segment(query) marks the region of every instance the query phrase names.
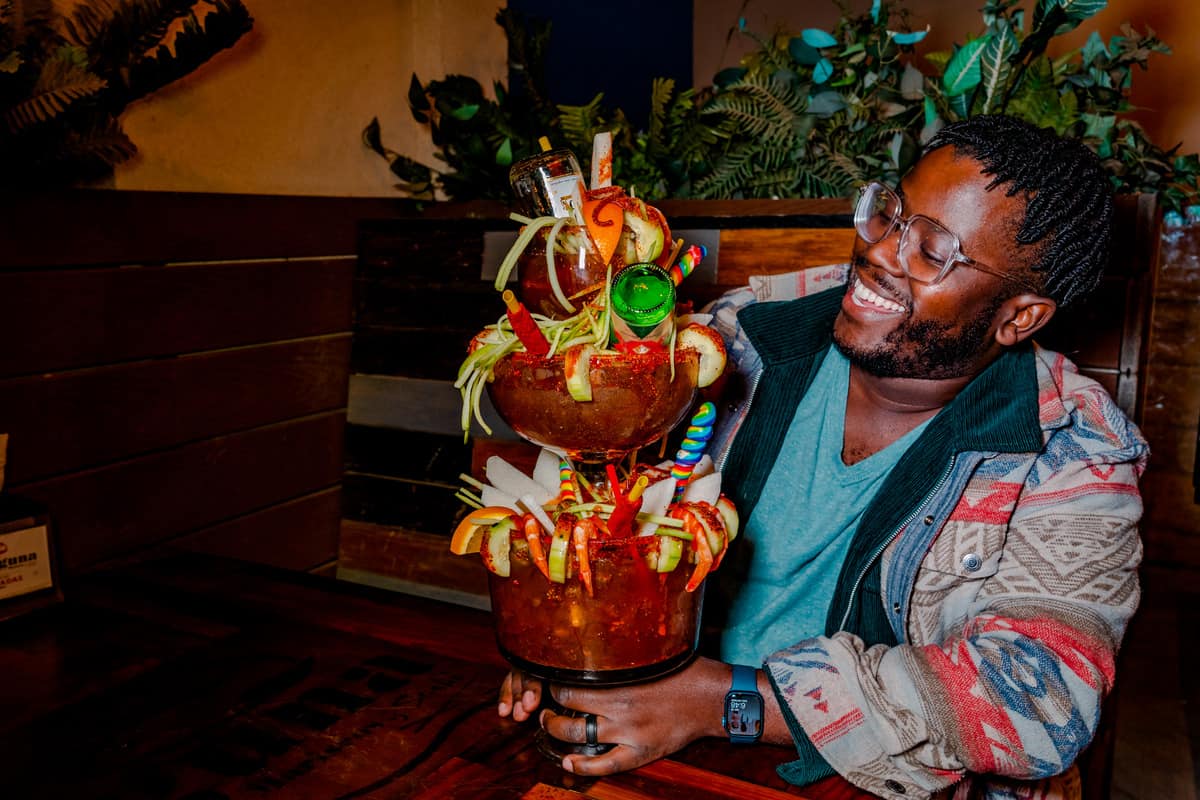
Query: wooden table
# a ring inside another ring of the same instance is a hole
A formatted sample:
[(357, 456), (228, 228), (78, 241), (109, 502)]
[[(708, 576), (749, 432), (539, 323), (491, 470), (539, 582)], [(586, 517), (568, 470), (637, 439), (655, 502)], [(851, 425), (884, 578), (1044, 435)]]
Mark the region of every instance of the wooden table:
[(804, 798), (845, 800), (868, 797), (837, 777), (799, 791), (776, 776), (774, 766), (793, 756), (789, 748), (766, 746), (735, 748), (717, 740), (702, 741), (679, 754), (626, 774), (591, 780), (567, 774), (533, 748), (534, 726), (500, 719), (495, 712), (496, 690), (506, 668), (494, 645), (488, 613), (318, 577), (198, 556), (186, 556), (94, 576), (67, 588), (68, 602), (0, 625), (0, 780), (5, 798), (226, 798), (525, 798), (532, 800), (671, 798)]

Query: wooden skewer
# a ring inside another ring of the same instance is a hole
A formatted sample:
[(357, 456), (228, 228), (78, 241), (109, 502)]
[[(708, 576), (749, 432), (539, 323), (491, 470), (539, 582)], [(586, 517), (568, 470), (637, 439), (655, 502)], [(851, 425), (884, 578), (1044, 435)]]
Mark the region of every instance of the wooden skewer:
[(675, 240), (673, 246), (670, 256), (667, 262), (667, 268), (669, 269), (671, 265), (675, 264), (684, 243), (684, 239), (680, 238)]

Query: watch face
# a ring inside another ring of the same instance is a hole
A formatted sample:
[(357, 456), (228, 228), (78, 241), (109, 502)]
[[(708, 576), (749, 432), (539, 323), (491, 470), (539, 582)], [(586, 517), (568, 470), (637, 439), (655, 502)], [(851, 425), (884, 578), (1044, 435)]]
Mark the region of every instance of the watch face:
[(726, 696), (725, 729), (730, 736), (749, 736), (758, 737), (762, 734), (763, 700), (759, 694), (753, 692), (731, 691)]

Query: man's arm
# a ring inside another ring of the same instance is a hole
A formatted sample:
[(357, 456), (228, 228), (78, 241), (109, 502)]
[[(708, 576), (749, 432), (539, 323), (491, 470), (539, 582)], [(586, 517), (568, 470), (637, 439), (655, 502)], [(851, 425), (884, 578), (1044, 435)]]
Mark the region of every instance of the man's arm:
[[(599, 741), (618, 744), (610, 752), (597, 756), (569, 755), (564, 759), (563, 769), (583, 775), (603, 775), (630, 770), (681, 749), (699, 738), (727, 736), (721, 722), (724, 697), (730, 686), (731, 668), (728, 664), (700, 657), (683, 670), (658, 681), (610, 689), (558, 686), (552, 688), (553, 697), (566, 708), (597, 715), (597, 737)], [(766, 675), (760, 670), (757, 675), (758, 690), (764, 701), (764, 741), (777, 744), (792, 744), (793, 740)], [(542, 726), (553, 736), (563, 741), (582, 742), (587, 741), (583, 716), (560, 715), (548, 709), (542, 712)]]
[[(960, 619), (942, 619), (950, 634), (939, 642), (865, 649), (857, 638), (844, 634), (810, 640), (773, 655), (766, 664), (792, 721), (803, 729), (824, 758), (842, 774), (867, 790), (889, 797), (916, 797), (950, 786), (969, 772), (1034, 779), (1056, 774), (1070, 766), (1095, 733), (1102, 697), (1112, 687), (1116, 649), (1138, 601), (1136, 569), (1142, 551), (1135, 527), (1142, 509), (1136, 486), (1138, 462), (1105, 463), (1089, 457), (1031, 478), (1011, 519), (998, 570), (979, 583), (977, 594), (962, 606)], [(937, 592), (962, 592), (964, 585), (934, 574), (923, 595), (920, 579), (913, 603), (937, 603)]]

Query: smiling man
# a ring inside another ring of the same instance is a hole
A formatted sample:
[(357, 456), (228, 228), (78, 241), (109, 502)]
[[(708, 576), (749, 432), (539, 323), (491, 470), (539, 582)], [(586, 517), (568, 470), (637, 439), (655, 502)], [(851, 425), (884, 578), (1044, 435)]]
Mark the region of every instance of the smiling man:
[[(727, 736), (736, 744), (759, 739), (722, 724), (733, 716), (761, 720), (761, 740), (794, 744), (798, 758), (779, 767), (780, 775), (799, 785), (836, 773), (883, 797), (1070, 797), (1079, 794), (1072, 763), (1096, 731), (1102, 698), (1113, 684), (1115, 653), (1137, 603), (1139, 478), (1148, 452), (1143, 438), (1098, 385), (1032, 340), (1056, 312), (1096, 286), (1107, 258), (1111, 209), (1108, 181), (1095, 157), (1081, 145), (1007, 117), (979, 117), (943, 128), (898, 188), (871, 182), (860, 193), (855, 211), (856, 240), (844, 287), (785, 302), (758, 303), (748, 289), (730, 294), (713, 308), (739, 375), (712, 445), (745, 524), (705, 602), (720, 633), (720, 652), (654, 684), (607, 690), (551, 686), (555, 699), (584, 717), (541, 712), (541, 724), (560, 740), (617, 742), (608, 754), (566, 757), (563, 768), (592, 775), (630, 769), (706, 736)], [(514, 672), (501, 689), (500, 714), (526, 720), (540, 705), (541, 686)]]

